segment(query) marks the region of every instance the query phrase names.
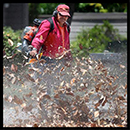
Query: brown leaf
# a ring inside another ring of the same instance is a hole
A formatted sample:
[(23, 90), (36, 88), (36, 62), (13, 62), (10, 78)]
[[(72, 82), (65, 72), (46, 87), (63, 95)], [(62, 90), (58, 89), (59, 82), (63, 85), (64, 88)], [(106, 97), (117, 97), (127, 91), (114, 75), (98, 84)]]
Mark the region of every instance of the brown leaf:
[(44, 91), (39, 94), (37, 95), (39, 95), (38, 100), (39, 101), (44, 97), (42, 96), (46, 95), (46, 92)]
[(83, 47), (81, 43), (80, 42), (79, 47), (82, 51)]
[(18, 68), (15, 64), (12, 64), (11, 66), (11, 70), (15, 72), (17, 72)]
[(95, 108), (97, 108), (99, 105), (100, 107), (100, 105), (104, 99), (105, 98), (103, 98), (99, 100), (98, 103), (95, 104)]
[(109, 83), (112, 83), (111, 79), (108, 77), (105, 78), (107, 79)]
[(32, 107), (34, 106), (30, 105), (27, 107), (28, 106), (24, 107), (25, 112), (26, 110), (26, 112), (29, 111), (30, 111), (34, 108)]
[(112, 89), (114, 92), (115, 90), (118, 86), (119, 85), (115, 85)]
[(38, 125), (36, 124), (34, 124), (33, 127), (38, 127)]
[(118, 77), (116, 77), (118, 76), (114, 77), (113, 82), (115, 82)]
[(66, 92), (66, 95), (70, 95), (73, 96), (75, 95), (71, 92)]
[(74, 116), (76, 116), (78, 114), (78, 110), (77, 109), (73, 115)]
[(35, 80), (35, 84), (36, 82), (39, 86), (40, 85), (39, 81), (42, 79), (39, 78)]
[(124, 100), (126, 99), (122, 96), (118, 96), (118, 97), (120, 100)]
[(116, 127), (125, 127), (122, 125), (116, 125)]
[(96, 127), (97, 125), (95, 123), (91, 123), (91, 127)]
[(44, 98), (51, 99), (51, 97), (47, 94), (46, 94), (42, 97)]
[(16, 79), (18, 78), (14, 77), (13, 77), (11, 81), (12, 84), (15, 84), (16, 83)]
[(34, 71), (35, 70), (31, 68), (29, 69), (28, 70), (29, 73), (33, 73)]
[(64, 64), (66, 67), (70, 67), (71, 65), (69, 62), (65, 62)]
[(107, 75), (107, 70), (105, 69), (101, 71), (104, 72), (105, 78)]
[(89, 108), (84, 104), (83, 104), (80, 109), (86, 114), (90, 113), (89, 112)]
[(12, 102), (13, 99), (12, 96), (9, 96), (8, 99), (9, 102)]
[(82, 71), (82, 76), (88, 71), (85, 69), (80, 68), (81, 73)]
[(99, 116), (99, 111), (95, 111), (94, 114), (94, 116), (95, 118)]
[(20, 105), (22, 106), (20, 107), (25, 108), (26, 107), (26, 103), (24, 103)]
[(117, 90), (115, 90), (112, 94), (111, 92), (111, 96), (113, 96), (116, 92), (117, 94)]
[(77, 101), (80, 100), (80, 96), (77, 95), (76, 98)]
[(64, 113), (64, 114), (68, 114), (67, 113), (64, 108), (60, 107), (61, 109)]
[(8, 42), (10, 46), (13, 46), (14, 43), (13, 42), (11, 39), (8, 39)]
[(39, 105), (37, 105), (40, 110), (42, 111), (42, 106), (41, 102), (39, 103), (37, 104)]
[(120, 68), (123, 68), (124, 70), (125, 66), (120, 64), (119, 64)]
[(51, 99), (51, 98), (46, 92), (42, 92), (39, 96), (38, 101), (39, 101), (44, 98)]
[(101, 88), (102, 83), (100, 83), (95, 86), (96, 90), (97, 93)]
[(5, 72), (5, 67), (3, 67), (3, 75), (5, 75), (6, 71)]
[(33, 81), (31, 82), (35, 82), (35, 81), (29, 74), (27, 74), (23, 76), (28, 80)]
[(29, 93), (24, 96), (28, 97), (32, 96), (33, 93), (31, 92)]
[(53, 97), (55, 98), (59, 98), (59, 94), (57, 94)]
[(114, 76), (110, 76), (110, 78), (114, 79), (115, 77)]
[(72, 78), (70, 82), (70, 83), (72, 86), (74, 82), (75, 84), (76, 78)]
[(72, 88), (68, 87), (65, 89), (69, 92), (72, 90), (70, 89)]
[(24, 102), (20, 99), (15, 95), (14, 94), (14, 99), (13, 100), (16, 104), (20, 104), (20, 105)]
[(127, 83), (125, 86), (125, 89), (127, 89)]
[(5, 56), (6, 55), (5, 48), (3, 48), (3, 56)]
[(64, 69), (64, 67), (62, 67), (60, 71), (63, 71)]
[(96, 108), (101, 105), (100, 104), (100, 103), (99, 102), (95, 104), (95, 108)]
[(12, 60), (17, 54), (16, 53), (12, 55)]
[(66, 81), (62, 81), (60, 84), (60, 86), (63, 86), (65, 82)]
[(86, 87), (82, 87), (81, 89), (82, 91), (86, 90)]
[(44, 64), (46, 63), (46, 60), (42, 59), (39, 61), (39, 63)]
[(74, 110), (78, 107), (73, 107), (72, 110)]
[(112, 86), (112, 82), (109, 82), (109, 85)]
[(102, 104), (103, 107), (107, 101), (107, 96)]
[(92, 89), (88, 94), (89, 96), (95, 93), (94, 89), (93, 91)]
[(26, 123), (26, 127), (33, 127), (33, 125), (27, 124)]
[(10, 34), (5, 35), (8, 37), (10, 37)]
[(88, 102), (89, 101), (89, 97), (87, 96), (84, 97), (85, 102)]

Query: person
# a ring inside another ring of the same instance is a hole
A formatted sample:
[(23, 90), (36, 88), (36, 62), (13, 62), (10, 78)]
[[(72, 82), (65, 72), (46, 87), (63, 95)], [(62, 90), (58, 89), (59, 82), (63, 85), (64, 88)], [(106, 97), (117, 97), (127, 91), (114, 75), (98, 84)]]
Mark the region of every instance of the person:
[(59, 4), (61, 5), (58, 5), (53, 13), (52, 19), (54, 24), (54, 29), (50, 32), (49, 33), (50, 27), (50, 22), (47, 20), (43, 20), (39, 27), (39, 30), (35, 36), (31, 44), (32, 44), (33, 48), (31, 52), (30, 53), (31, 56), (35, 56), (39, 51), (42, 46), (42, 56), (45, 57), (52, 59), (56, 59), (63, 56), (66, 60), (72, 60), (72, 55), (70, 49), (70, 41), (69, 37), (70, 31), (68, 31), (67, 26), (67, 20), (70, 16), (69, 11), (69, 6), (68, 6), (64, 4)]

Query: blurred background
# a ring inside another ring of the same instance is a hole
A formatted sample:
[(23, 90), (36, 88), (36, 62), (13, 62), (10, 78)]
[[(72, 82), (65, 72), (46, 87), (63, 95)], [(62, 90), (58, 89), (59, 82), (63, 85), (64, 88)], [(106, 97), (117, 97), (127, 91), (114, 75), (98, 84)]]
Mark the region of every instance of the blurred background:
[[(71, 26), (70, 40), (71, 44), (72, 53), (75, 55), (84, 56), (89, 53), (99, 53), (105, 51), (103, 50), (115, 51), (119, 50), (117, 46), (120, 46), (122, 49), (126, 43), (127, 37), (127, 3), (50, 3), (4, 3), (3, 6), (3, 25), (5, 32), (11, 30), (16, 32), (18, 31), (19, 32), (14, 34), (19, 38), (14, 38), (14, 36), (10, 36), (12, 40), (16, 40), (14, 41), (19, 43), (21, 34), (20, 34), (25, 27), (25, 26), (32, 25), (35, 18), (39, 18), (41, 20), (51, 17), (53, 12), (57, 6), (57, 5), (62, 4), (67, 4), (70, 8), (71, 19), (69, 17), (68, 21)], [(6, 47), (8, 43), (6, 42), (9, 37), (6, 35), (4, 35), (4, 44)], [(117, 49), (113, 49), (114, 45)], [(8, 29), (6, 28), (9, 27)]]

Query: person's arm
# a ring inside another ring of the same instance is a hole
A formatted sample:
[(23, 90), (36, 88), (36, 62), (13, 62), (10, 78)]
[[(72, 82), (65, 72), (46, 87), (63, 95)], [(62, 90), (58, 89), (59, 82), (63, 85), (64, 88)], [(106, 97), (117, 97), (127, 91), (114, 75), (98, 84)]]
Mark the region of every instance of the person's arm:
[(44, 43), (49, 33), (50, 27), (50, 22), (48, 20), (44, 20), (39, 27), (39, 30), (35, 36), (31, 44), (32, 44), (33, 48), (33, 49), (30, 53), (30, 55), (35, 56), (39, 51), (39, 50)]

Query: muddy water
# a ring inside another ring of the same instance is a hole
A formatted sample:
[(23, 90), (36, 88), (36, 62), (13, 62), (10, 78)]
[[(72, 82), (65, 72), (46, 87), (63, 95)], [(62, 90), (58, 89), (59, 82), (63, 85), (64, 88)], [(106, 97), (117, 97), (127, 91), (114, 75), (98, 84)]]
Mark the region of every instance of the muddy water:
[[(18, 69), (18, 72), (14, 73), (10, 70), (10, 64), (6, 65), (6, 72), (3, 76), (3, 96), (4, 94), (3, 101), (3, 126), (31, 126), (32, 124), (50, 121), (49, 117), (53, 116), (53, 113), (47, 109), (46, 104), (50, 106), (56, 101), (54, 97), (59, 86), (64, 88), (64, 86), (70, 87), (75, 96), (77, 95), (83, 98), (86, 93), (89, 94), (89, 100), (86, 104), (91, 112), (95, 112), (95, 105), (101, 98), (101, 96), (105, 96), (102, 91), (94, 92), (93, 91), (95, 88), (96, 82), (93, 82), (93, 77), (89, 74), (78, 72), (79, 68), (77, 62), (71, 63), (71, 66), (67, 65), (62, 62), (58, 62), (55, 64), (49, 65), (34, 65), (36, 71), (32, 70), (30, 66), (22, 67)], [(127, 82), (127, 54), (121, 54), (121, 59), (114, 61), (107, 60), (109, 61), (103, 61), (103, 64), (108, 71), (108, 75), (117, 76), (119, 77), (114, 84), (119, 86), (117, 94), (112, 97), (110, 103), (107, 103), (103, 106), (100, 105), (98, 108), (100, 110), (102, 118), (106, 118), (110, 120), (114, 112), (115, 114), (115, 109), (116, 105), (112, 104), (112, 100), (114, 100), (116, 96), (123, 96), (123, 98), (125, 94), (125, 99), (127, 98), (126, 89), (123, 88)], [(66, 96), (63, 94), (61, 94), (61, 99), (65, 100), (63, 99), (69, 98), (66, 100), (72, 101), (73, 96)], [(77, 81), (72, 86), (70, 85), (70, 81), (77, 76)], [(79, 88), (83, 86), (85, 82), (86, 87), (85, 91), (79, 91), (78, 87)], [(41, 92), (47, 95), (41, 101), (40, 99)], [(120, 64), (126, 67), (125, 68), (121, 67)], [(28, 77), (28, 72), (32, 78)], [(92, 74), (94, 74), (91, 70), (89, 72)], [(41, 102), (39, 106), (39, 99)], [(83, 60), (82, 63), (86, 63)], [(109, 114), (107, 113), (109, 108)], [(127, 110), (126, 106), (124, 109)], [(53, 100), (48, 100), (50, 98)]]

